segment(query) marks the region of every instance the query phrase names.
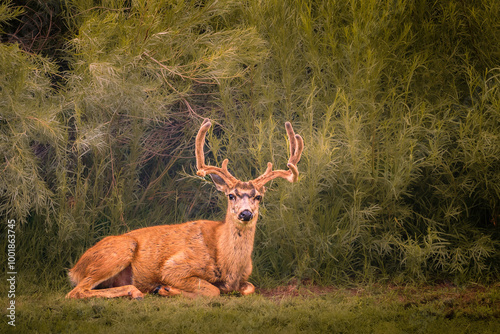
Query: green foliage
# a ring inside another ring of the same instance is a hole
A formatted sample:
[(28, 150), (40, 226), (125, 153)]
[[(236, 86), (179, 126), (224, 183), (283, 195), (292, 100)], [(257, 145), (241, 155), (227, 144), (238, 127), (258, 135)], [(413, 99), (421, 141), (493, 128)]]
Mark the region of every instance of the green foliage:
[(11, 0), (8, 0), (1, 4), (0, 5), (0, 33), (4, 34), (2, 33), (6, 32), (2, 29), (2, 25), (3, 25), (8, 21), (14, 18), (22, 13), (22, 10), (19, 8), (14, 8)]
[(278, 180), (269, 184), (256, 237), (253, 280), (261, 285), (296, 277), (326, 284), (362, 280), (422, 281), (439, 279), (492, 281), (498, 278), (500, 205), (500, 40), (498, 4), (485, 1), (436, 3), (432, 1), (247, 1), (106, 1), (69, 0), (48, 2), (36, 7), (56, 30), (46, 29), (30, 42), (15, 23), (26, 26), (28, 10), (0, 4), (0, 20), (5, 38), (0, 46), (0, 146), (4, 155), (0, 167), (0, 214), (19, 223), (19, 266), (45, 278), (61, 277), (85, 249), (104, 236), (154, 224), (176, 223), (197, 218), (222, 218), (225, 203), (207, 183), (194, 175), (194, 135), (203, 117), (211, 117), (217, 124), (208, 135), (209, 159), (218, 164), (227, 156), (230, 168), (239, 179), (251, 179), (263, 172), (269, 160), (278, 168), (285, 168), (288, 151), (283, 123), (288, 119), (305, 139), (305, 150), (299, 168), (301, 175), (297, 185)]
[(4, 156), (1, 178), (1, 189), (4, 196), (0, 208), (2, 212), (17, 217), (22, 221), (27, 217), (32, 210), (38, 211), (50, 209), (52, 200), (51, 191), (41, 175), (48, 170), (42, 171), (37, 160), (46, 154), (45, 146), (61, 141), (64, 131), (57, 119), (59, 110), (57, 102), (51, 94), (49, 75), (54, 74), (54, 68), (51, 63), (42, 58), (24, 53), (15, 45), (8, 45), (0, 44), (0, 88), (2, 113), (1, 118), (1, 150)]

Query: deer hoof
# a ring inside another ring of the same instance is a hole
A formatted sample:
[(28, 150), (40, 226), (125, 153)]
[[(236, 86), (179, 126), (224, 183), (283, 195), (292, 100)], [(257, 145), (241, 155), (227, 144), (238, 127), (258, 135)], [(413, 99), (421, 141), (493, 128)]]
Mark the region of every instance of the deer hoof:
[(161, 285), (157, 287), (152, 291), (153, 294), (157, 294), (161, 296), (172, 296), (179, 295), (181, 294), (181, 290), (174, 288), (170, 286), (161, 286)]
[(143, 300), (144, 298), (143, 292), (142, 294), (141, 292), (137, 290), (138, 291), (130, 291), (128, 292), (128, 296), (129, 296), (134, 299), (139, 300)]
[(241, 284), (239, 289), (238, 290), (243, 296), (247, 295), (252, 294), (255, 292), (255, 287), (252, 283), (246, 282)]

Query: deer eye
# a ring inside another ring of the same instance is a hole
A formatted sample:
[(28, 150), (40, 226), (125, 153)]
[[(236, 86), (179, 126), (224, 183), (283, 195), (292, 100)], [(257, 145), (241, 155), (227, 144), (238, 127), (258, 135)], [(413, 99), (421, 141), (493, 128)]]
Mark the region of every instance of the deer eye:
[(228, 196), (229, 200), (235, 200), (236, 197), (234, 196), (236, 195), (230, 194)]
[(257, 195), (256, 197), (255, 195), (255, 200), (259, 201), (259, 203), (262, 199), (262, 196), (261, 195)]

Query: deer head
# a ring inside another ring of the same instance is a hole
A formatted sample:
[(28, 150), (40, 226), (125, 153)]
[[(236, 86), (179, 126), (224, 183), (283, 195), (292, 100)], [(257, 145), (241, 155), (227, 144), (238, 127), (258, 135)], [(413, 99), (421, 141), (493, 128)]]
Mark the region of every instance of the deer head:
[(287, 164), (288, 170), (272, 170), (272, 163), (268, 163), (265, 173), (253, 180), (246, 182), (241, 181), (235, 178), (227, 169), (228, 159), (223, 160), (221, 169), (218, 167), (205, 165), (204, 154), (203, 148), (207, 131), (211, 127), (211, 123), (209, 119), (205, 119), (200, 128), (196, 138), (196, 149), (197, 175), (201, 176), (210, 175), (217, 189), (225, 193), (228, 199), (228, 206), (226, 218), (240, 225), (247, 225), (253, 223), (257, 220), (259, 204), (264, 196), (265, 190), (264, 185), (275, 178), (283, 178), (291, 182), (296, 182), (298, 178), (299, 172), (296, 166), (300, 159), (304, 145), (302, 137), (294, 132), (290, 123), (286, 121), (285, 125), (289, 140), (290, 146), (290, 157)]

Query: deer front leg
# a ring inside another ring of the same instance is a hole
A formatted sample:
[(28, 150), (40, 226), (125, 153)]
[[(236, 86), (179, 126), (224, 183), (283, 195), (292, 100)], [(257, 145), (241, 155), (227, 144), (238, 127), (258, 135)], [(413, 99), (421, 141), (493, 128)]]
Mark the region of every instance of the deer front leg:
[(171, 280), (168, 282), (172, 284), (168, 286), (163, 285), (156, 288), (153, 292), (157, 293), (162, 296), (172, 296), (181, 295), (190, 298), (195, 298), (199, 296), (212, 297), (216, 297), (220, 295), (220, 289), (203, 279), (195, 277), (189, 277), (187, 278), (177, 279), (173, 281)]
[(197, 296), (216, 297), (220, 295), (220, 290), (215, 286), (203, 279), (195, 277), (191, 277), (182, 280), (181, 285), (182, 294), (192, 298)]
[[(187, 297), (192, 298), (199, 296), (205, 296), (212, 297), (220, 295), (220, 290), (203, 278), (204, 276), (204, 270), (200, 269), (204, 266), (203, 261), (199, 262), (192, 260), (194, 257), (188, 255), (184, 252), (179, 252), (165, 261), (162, 267), (162, 275), (161, 279), (163, 289), (159, 289), (160, 295), (170, 296), (180, 294)], [(170, 291), (164, 289), (167, 285)], [(185, 259), (192, 259), (189, 263)]]
[(237, 291), (243, 295), (247, 295), (251, 294), (255, 292), (255, 288), (253, 284), (247, 281), (252, 271), (252, 264), (250, 260), (240, 276), (228, 276), (226, 281), (218, 284), (217, 285), (222, 293), (230, 293), (234, 291)]
[(246, 295), (253, 294), (255, 291), (255, 286), (251, 283), (247, 281), (253, 269), (252, 261), (250, 260), (247, 265), (242, 276), (238, 290), (241, 294), (245, 296)]

